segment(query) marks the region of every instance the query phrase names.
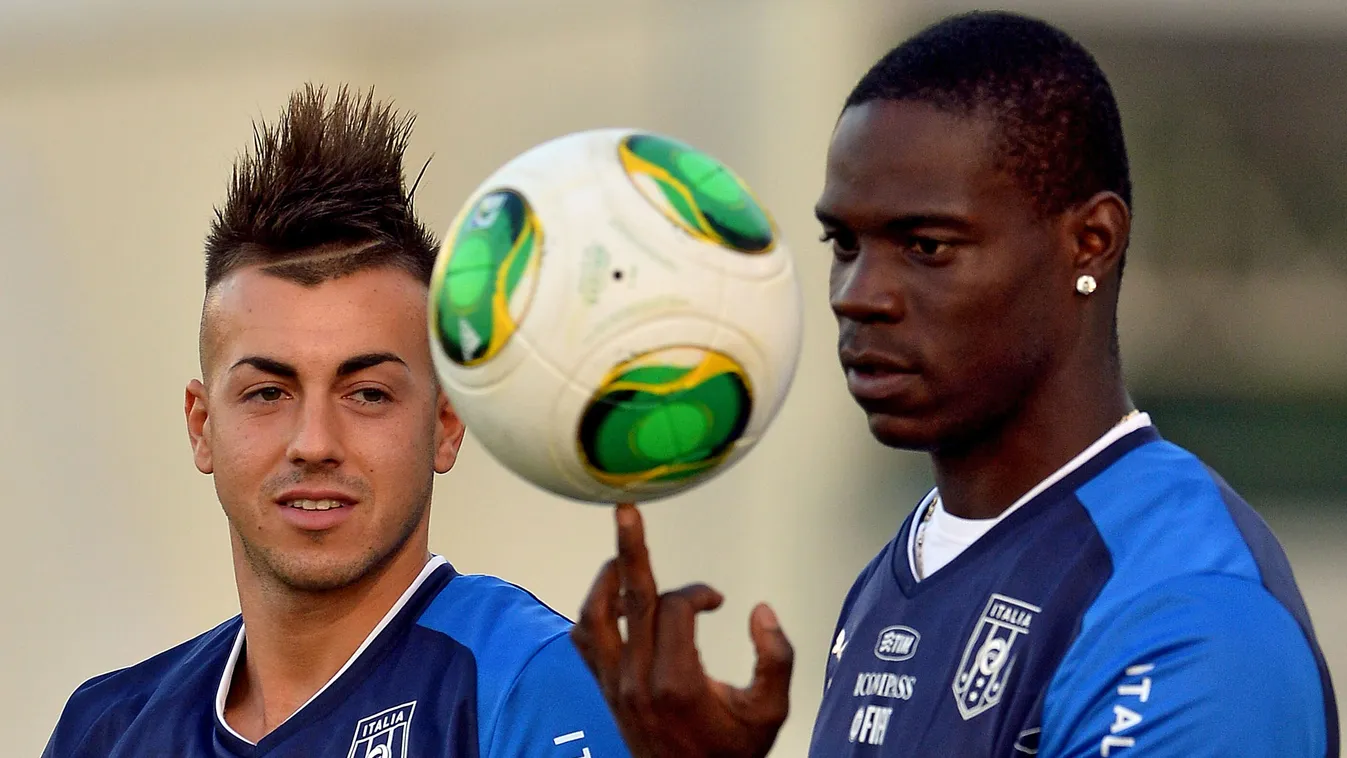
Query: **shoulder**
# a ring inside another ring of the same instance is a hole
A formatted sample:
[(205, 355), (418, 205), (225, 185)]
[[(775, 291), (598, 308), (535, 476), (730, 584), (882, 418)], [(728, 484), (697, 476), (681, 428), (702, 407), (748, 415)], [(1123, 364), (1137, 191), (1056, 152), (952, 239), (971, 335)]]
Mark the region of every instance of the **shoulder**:
[(882, 581), (895, 573), (897, 561), (908, 561), (907, 549), (908, 535), (912, 530), (914, 520), (932, 496), (928, 495), (909, 514), (904, 520), (894, 536), (886, 543), (879, 550), (859, 572), (843, 601), (841, 617), (845, 618), (867, 588), (877, 581)]
[(1158, 438), (1132, 450), (1076, 490), (1075, 495), (1087, 513), (1107, 550), (1114, 571), (1100, 602), (1120, 601), (1151, 586), (1188, 574), (1219, 573), (1258, 582), (1262, 580), (1261, 566), (1251, 545), (1267, 546), (1280, 555), (1280, 547), (1263, 522), (1200, 459), (1178, 446)]
[(479, 669), (485, 666), (500, 674), (502, 669), (518, 669), (541, 648), (559, 636), (565, 636), (572, 624), (570, 620), (544, 603), (526, 589), (497, 577), (486, 575), (461, 574), (455, 576), (444, 586), (421, 614), (417, 623), (424, 627), (442, 633), (468, 648), (477, 660)]
[(1175, 576), (1086, 625), (1059, 667), (1044, 700), (1044, 753), (1067, 756), (1108, 754), (1105, 749), (1146, 745), (1158, 755), (1235, 754), (1258, 756), (1322, 756), (1328, 727), (1326, 694), (1312, 645), (1293, 615), (1258, 582), (1226, 574), (1206, 573)]
[(455, 575), (423, 611), (417, 622), (421, 626), (443, 634), (466, 648), (472, 656), (476, 670), (479, 710), (486, 714), (497, 712), (525, 671), (539, 654), (552, 643), (560, 641), (568, 645), (571, 621), (549, 607), (524, 588), (492, 575)]
[(456, 575), (439, 593), (417, 620), (421, 626), (446, 635), (469, 650), (476, 668), (478, 733), (482, 756), (560, 755), (570, 748), (591, 747), (596, 755), (624, 755), (618, 733), (596, 683), (567, 634), (573, 623), (522, 587), (488, 575)]
[(898, 537), (884, 546), (866, 565), (858, 574), (842, 603), (844, 614), (850, 607), (854, 605), (858, 597), (869, 584), (881, 575), (890, 562), (895, 559), (895, 554), (898, 549)]
[(240, 626), (240, 619), (236, 617), (207, 632), (134, 665), (91, 678), (79, 686), (67, 701), (44, 754), (44, 758), (79, 755), (96, 755), (104, 750), (99, 745), (115, 740), (136, 717), (149, 701), (166, 688), (179, 686), (183, 678), (199, 678), (214, 670), (210, 664), (222, 664), (231, 649)]
[[(1126, 612), (1127, 607), (1148, 602), (1144, 595), (1155, 594), (1156, 588), (1184, 586), (1183, 577), (1219, 575), (1244, 581), (1262, 597), (1274, 598), (1292, 617), (1316, 649), (1312, 626), (1284, 549), (1264, 520), (1214, 472), (1192, 453), (1159, 438), (1134, 449), (1074, 491), (1106, 549), (1111, 572), (1084, 619), (1085, 625)], [(1192, 583), (1213, 584), (1215, 579), (1194, 579)]]

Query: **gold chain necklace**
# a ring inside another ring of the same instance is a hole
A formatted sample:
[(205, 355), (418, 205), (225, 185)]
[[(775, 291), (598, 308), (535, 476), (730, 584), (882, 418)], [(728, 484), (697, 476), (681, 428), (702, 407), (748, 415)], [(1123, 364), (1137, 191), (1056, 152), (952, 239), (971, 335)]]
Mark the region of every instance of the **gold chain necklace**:
[[(927, 527), (940, 501), (939, 493), (930, 501), (925, 509), (917, 528), (916, 539), (914, 547), (914, 562), (918, 581), (925, 577), (923, 566), (923, 548)], [(1133, 409), (1122, 417), (1116, 424), (1114, 428), (1122, 425), (1140, 414), (1139, 410)]]

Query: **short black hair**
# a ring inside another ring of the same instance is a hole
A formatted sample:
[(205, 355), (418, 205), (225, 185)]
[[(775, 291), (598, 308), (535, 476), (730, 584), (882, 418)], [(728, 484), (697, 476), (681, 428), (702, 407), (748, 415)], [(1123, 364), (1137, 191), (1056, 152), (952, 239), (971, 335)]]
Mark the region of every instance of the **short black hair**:
[(278, 120), (271, 125), (254, 123), (253, 147), (236, 161), (224, 205), (217, 208), (205, 243), (207, 291), (229, 273), (244, 266), (264, 264), (268, 273), (308, 286), (378, 265), (403, 269), (427, 284), (430, 280), (438, 248), (435, 238), (416, 218), (411, 203), (415, 188), (406, 189), (402, 165), (415, 115), (396, 112), (390, 104), (375, 101), (372, 90), (362, 94), (342, 86), (330, 100), (324, 87), (308, 84), (293, 93)]
[(1068, 34), (1043, 21), (1015, 13), (982, 11), (952, 16), (923, 30), (883, 56), (862, 78), (847, 98), (844, 109), (876, 100), (923, 102), (960, 115), (985, 114), (999, 127), (995, 148), (999, 165), (1015, 178), (1044, 215), (1055, 215), (1103, 191), (1112, 191), (1131, 207), (1131, 180), (1118, 107), (1108, 81), (1092, 55)]

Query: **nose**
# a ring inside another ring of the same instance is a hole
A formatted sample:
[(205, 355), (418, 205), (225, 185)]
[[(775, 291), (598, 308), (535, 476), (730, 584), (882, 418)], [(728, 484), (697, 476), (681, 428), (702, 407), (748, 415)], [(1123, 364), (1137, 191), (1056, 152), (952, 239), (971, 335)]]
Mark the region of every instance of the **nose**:
[(288, 459), (295, 465), (309, 467), (335, 467), (340, 465), (344, 459), (341, 423), (335, 405), (329, 397), (323, 394), (314, 394), (305, 398), (302, 403), (299, 417), (287, 451)]
[(904, 317), (905, 303), (899, 278), (893, 266), (884, 265), (883, 256), (874, 251), (863, 248), (852, 260), (834, 260), (830, 276), (830, 306), (837, 319), (858, 322), (896, 323)]

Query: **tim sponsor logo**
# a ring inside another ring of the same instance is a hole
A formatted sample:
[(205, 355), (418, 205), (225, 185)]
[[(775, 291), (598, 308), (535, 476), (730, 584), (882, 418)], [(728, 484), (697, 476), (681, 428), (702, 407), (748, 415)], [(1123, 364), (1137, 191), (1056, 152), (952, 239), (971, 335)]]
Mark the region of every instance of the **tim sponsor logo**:
[(898, 625), (894, 625), (881, 630), (875, 646), (875, 656), (881, 660), (892, 661), (904, 661), (912, 658), (915, 654), (921, 635), (915, 630), (909, 627)]

